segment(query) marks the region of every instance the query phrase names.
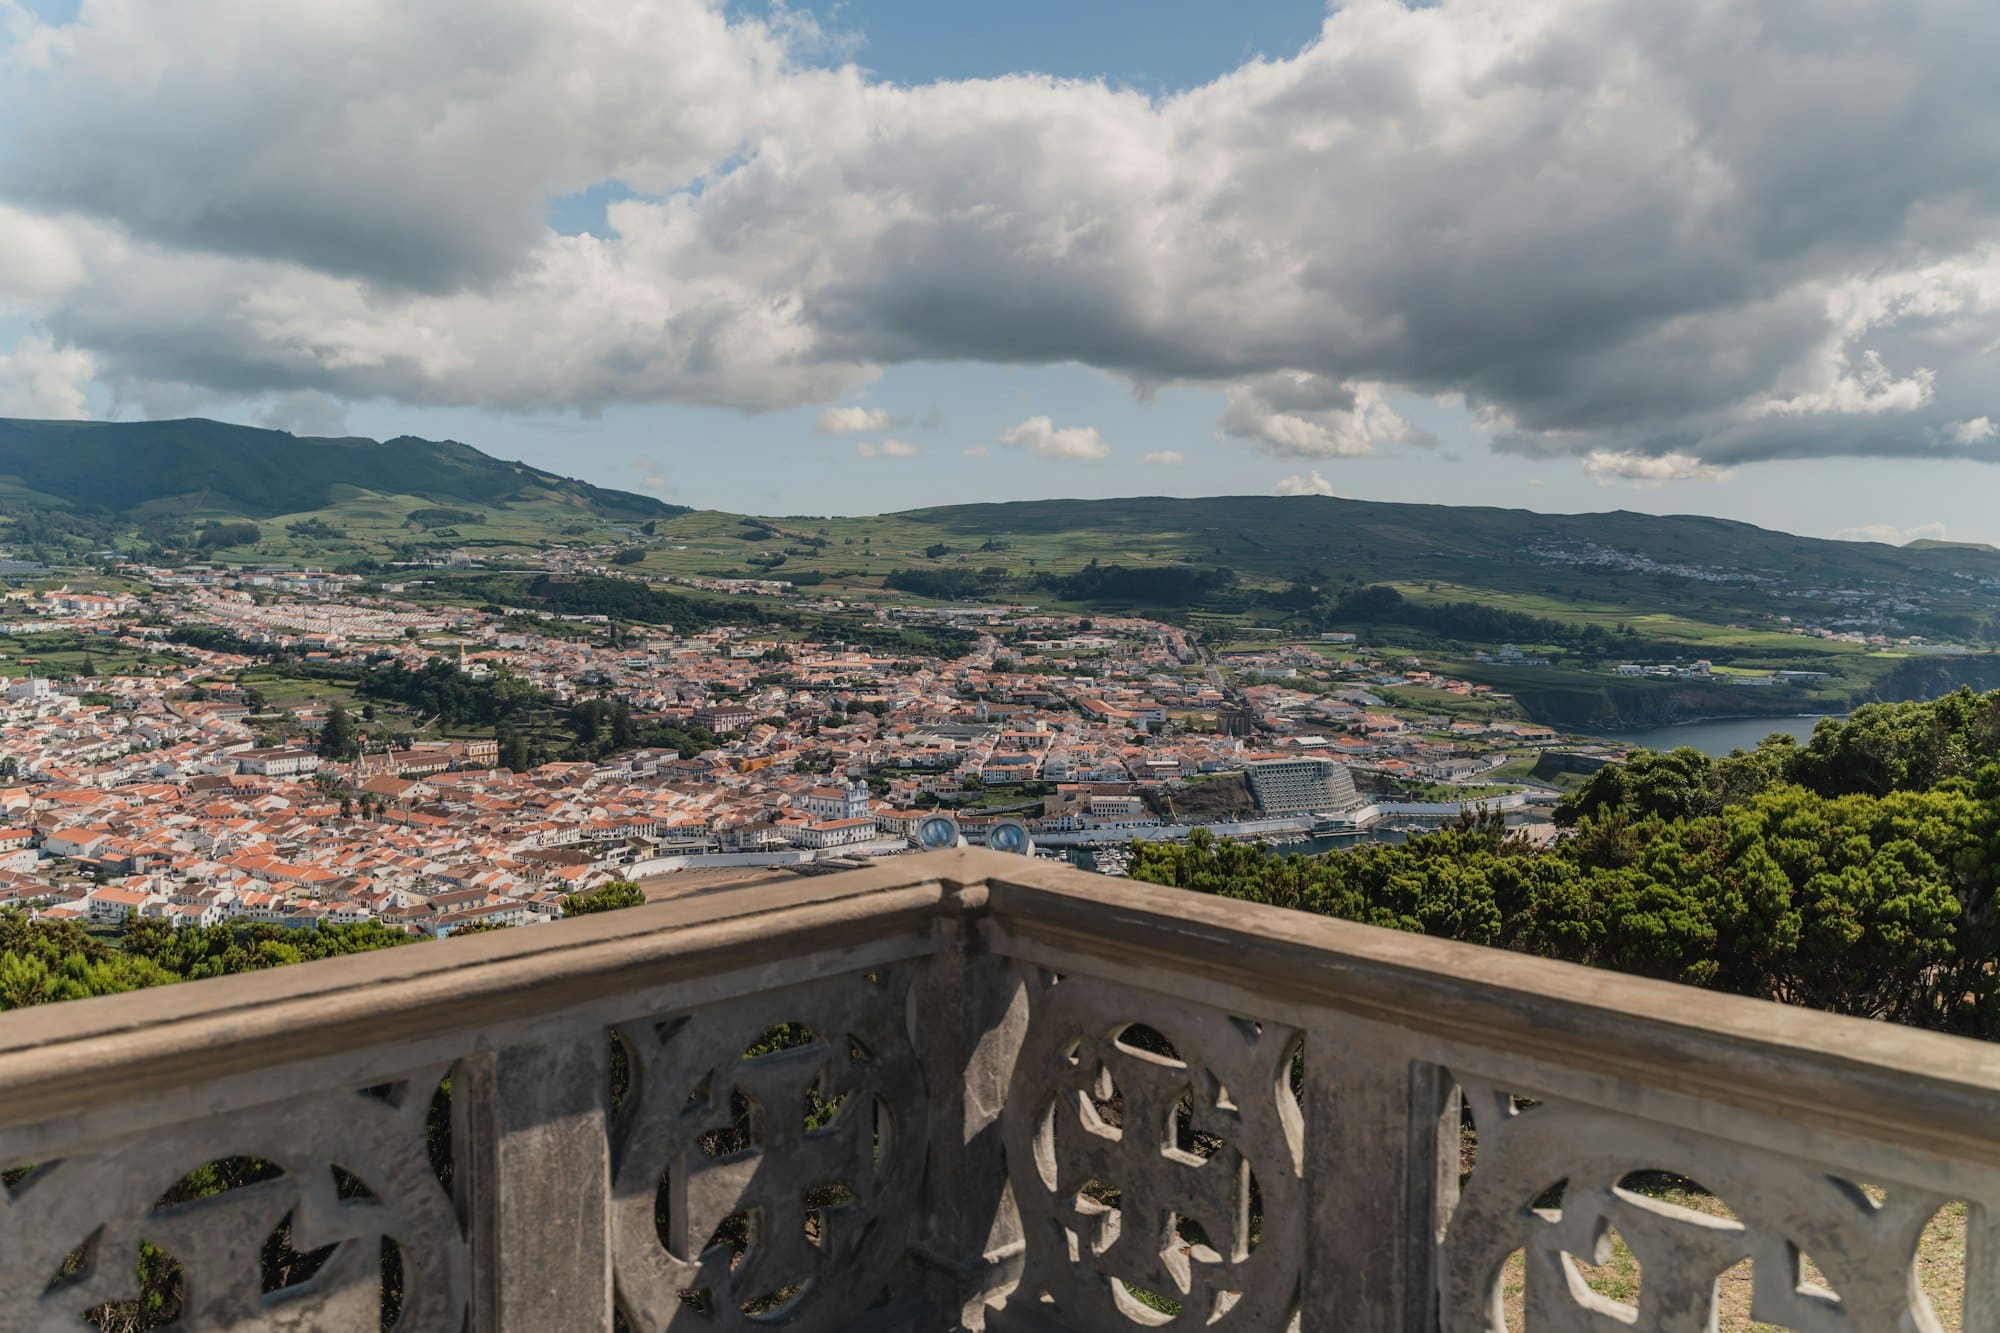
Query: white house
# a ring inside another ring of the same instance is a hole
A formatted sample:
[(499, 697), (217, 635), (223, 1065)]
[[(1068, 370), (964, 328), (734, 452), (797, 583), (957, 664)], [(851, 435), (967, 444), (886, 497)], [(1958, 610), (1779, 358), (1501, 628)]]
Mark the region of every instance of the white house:
[(870, 841), (878, 835), (876, 821), (870, 817), (813, 822), (797, 829), (792, 835), (795, 845), (815, 849), (848, 845)]
[(316, 773), (320, 765), (320, 756), (313, 751), (293, 748), (272, 748), (238, 751), (233, 756), (239, 773), (272, 777), (298, 777)]
[(92, 920), (111, 922), (121, 922), (131, 915), (143, 912), (152, 903), (166, 904), (164, 895), (145, 890), (131, 889), (110, 885), (103, 885), (92, 889), (83, 900), (83, 904)]

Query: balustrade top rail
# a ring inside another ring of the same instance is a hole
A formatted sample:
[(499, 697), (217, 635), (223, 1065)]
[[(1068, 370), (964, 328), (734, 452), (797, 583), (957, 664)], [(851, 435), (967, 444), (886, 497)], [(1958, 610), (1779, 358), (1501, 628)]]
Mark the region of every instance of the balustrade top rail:
[(998, 940), (1053, 943), (1125, 968), (1147, 969), (1170, 992), (1196, 979), (1273, 1000), (1326, 1006), (1515, 1054), (1582, 1063), (1781, 1115), (1935, 1147), (1946, 1136), (1958, 1151), (1999, 1164), (2000, 1046), (1717, 993), (1498, 950), (1078, 872), (1052, 863), (971, 849), (891, 859), (876, 867), (743, 891), (717, 891), (605, 915), (0, 1015), (0, 1124), (45, 1117), (349, 1047), (524, 1019), (621, 989), (739, 967), (748, 958), (771, 965), (896, 933), (924, 933), (938, 912), (959, 910), (967, 889)]
[(935, 870), (907, 858), (843, 875), (798, 880), (744, 893), (703, 893), (630, 911), (437, 941), (214, 979), (0, 1014), (0, 1126), (65, 1114), (351, 1049), (525, 1021), (612, 993), (740, 968), (749, 958), (770, 966), (903, 932), (924, 939), (947, 890)]
[[(1916, 1232), (1944, 1207), (1966, 1204), (1966, 1333), (2000, 1331), (2000, 1267), (1987, 1210), (2000, 1201), (2000, 1048), (967, 850), (895, 859), (865, 870), (0, 1016), (1, 1329), (57, 1327), (132, 1295), (140, 1241), (176, 1254), (190, 1273), (177, 1296), (189, 1327), (330, 1327), (541, 1328), (682, 1327), (1091, 1329), (1129, 1326), (1498, 1330), (1503, 1261), (1524, 1254), (1527, 1328), (1690, 1327), (1724, 1267), (1754, 1260), (1758, 1318), (1798, 1329), (1934, 1327), (1908, 1279)], [(1589, 1291), (1578, 1273), (1616, 1228), (1648, 1265), (1636, 1306)], [(173, 1185), (202, 1162), (255, 1159), (279, 1177), (169, 1209)], [(1634, 1191), (1648, 1171), (1694, 1178), (1735, 1211), (1726, 1223), (1693, 1219)], [(254, 1271), (258, 1243), (281, 1218), (292, 1246), (361, 1257), (296, 1280)], [(432, 1176), (445, 1089), (457, 1168)], [(197, 1280), (195, 1266), (232, 1264), (228, 1282)]]

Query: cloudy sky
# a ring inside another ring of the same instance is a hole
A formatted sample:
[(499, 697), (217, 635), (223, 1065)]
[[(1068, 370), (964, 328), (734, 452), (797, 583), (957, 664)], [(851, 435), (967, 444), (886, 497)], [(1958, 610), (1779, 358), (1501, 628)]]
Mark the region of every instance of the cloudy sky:
[(840, 1), (787, 6), (696, 0), (0, 0), (0, 415), (120, 417), (205, 414), (316, 433), (438, 435), (679, 502), (775, 512), (859, 512), (976, 497), (1304, 492), (1528, 507), (1710, 512), (1815, 534), (2000, 541), (2000, 89), (1992, 69), (2000, 12), (1991, 0), (1353, 0)]

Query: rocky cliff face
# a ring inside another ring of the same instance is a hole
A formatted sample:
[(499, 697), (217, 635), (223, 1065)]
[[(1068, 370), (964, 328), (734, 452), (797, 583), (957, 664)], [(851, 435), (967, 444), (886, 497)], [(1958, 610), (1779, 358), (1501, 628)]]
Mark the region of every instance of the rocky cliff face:
[(1542, 688), (1522, 685), (1512, 692), (1533, 720), (1560, 728), (1592, 731), (1638, 729), (1725, 717), (1789, 716), (1808, 711), (1830, 711), (1827, 699), (1811, 700), (1795, 689), (1784, 687), (1755, 689), (1692, 681), (1610, 680), (1580, 688), (1566, 683)]
[(2000, 689), (2000, 655), (1966, 655), (1962, 656), (1921, 656), (1908, 658), (1887, 675), (1877, 688), (1858, 702), (1886, 702), (1936, 698), (1964, 686), (1983, 692)]
[(1567, 682), (1540, 689), (1528, 684), (1514, 688), (1515, 697), (1534, 720), (1560, 728), (1593, 731), (1632, 730), (1722, 718), (1795, 716), (1804, 713), (1843, 712), (1865, 702), (1892, 702), (1936, 698), (1966, 685), (1981, 692), (2000, 688), (2000, 653), (1956, 656), (1918, 656), (1905, 659), (1875, 685), (1848, 698), (1810, 695), (1791, 687), (1747, 688), (1693, 681), (1611, 680), (1581, 688)]

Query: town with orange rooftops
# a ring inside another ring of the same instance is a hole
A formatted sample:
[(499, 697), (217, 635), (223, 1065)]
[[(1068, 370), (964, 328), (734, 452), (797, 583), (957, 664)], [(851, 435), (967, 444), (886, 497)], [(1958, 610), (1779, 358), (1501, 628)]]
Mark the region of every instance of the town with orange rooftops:
[[(636, 879), (653, 895), (842, 867), (911, 850), (921, 818), (944, 810), (976, 844), (996, 819), (1025, 823), (1040, 853), (1117, 873), (1131, 841), (1184, 838), (1194, 829), (1288, 848), (1390, 836), (1486, 809), (1532, 830), (1558, 793), (1522, 773), (1530, 764), (1587, 769), (1599, 755), (1546, 727), (1408, 706), (1413, 689), (1464, 699), (1487, 689), (1343, 645), (1351, 636), (1212, 654), (1184, 627), (1142, 618), (1048, 614), (1028, 605), (867, 608), (869, 642), (808, 638), (785, 621), (784, 608), (829, 603), (774, 580), (757, 589), (774, 619), (684, 632), (596, 615), (550, 616), (422, 598), (423, 584), (299, 569), (174, 570), (124, 566), (112, 592), (65, 585), (7, 599), (0, 637), (0, 901), (45, 918), (112, 927), (133, 916), (192, 926), (241, 920), (297, 927), (369, 921), (440, 937), (474, 924), (525, 924), (560, 918), (566, 896)], [(591, 570), (590, 553), (560, 550), (549, 561), (559, 571)], [(1517, 781), (1480, 781), (1506, 765)]]

